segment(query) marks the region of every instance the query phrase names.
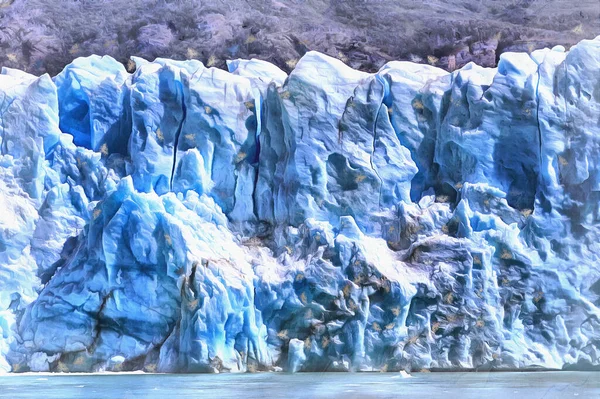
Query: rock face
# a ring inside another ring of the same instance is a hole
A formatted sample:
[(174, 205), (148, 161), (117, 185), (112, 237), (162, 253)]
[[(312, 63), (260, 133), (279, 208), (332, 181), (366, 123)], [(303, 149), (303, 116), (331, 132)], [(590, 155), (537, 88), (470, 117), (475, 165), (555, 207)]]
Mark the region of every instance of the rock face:
[(139, 370), (169, 372), (208, 372), (266, 370), (313, 371), (593, 366), (600, 363), (600, 38), (580, 42), (567, 53), (561, 46), (531, 53), (504, 53), (496, 70), (469, 64), (454, 72), (406, 62), (391, 62), (370, 75), (317, 52), (307, 52), (288, 76), (274, 65), (259, 60), (231, 60), (228, 72), (193, 61), (132, 59), (137, 69), (131, 75), (113, 58), (93, 56), (77, 59), (52, 80), (5, 68), (0, 76), (0, 322), (0, 371), (60, 371)]
[(404, 0), (221, 0), (129, 0), (126, 7), (119, 0), (64, 0), (60, 1), (34, 0), (0, 0), (0, 65), (21, 69), (34, 74), (48, 73), (55, 75), (76, 58), (93, 54), (107, 54), (126, 65), (132, 54), (147, 58), (198, 59), (210, 66), (225, 67), (226, 60), (237, 58), (255, 58), (269, 61), (290, 73), (298, 60), (311, 50), (342, 59), (353, 68), (375, 72), (390, 60), (407, 60), (433, 65), (452, 71), (471, 62), (487, 67), (496, 67), (500, 54), (509, 51), (530, 51), (559, 44), (569, 47), (584, 39), (592, 38), (600, 34), (600, 11), (597, 0), (430, 0), (424, 1)]

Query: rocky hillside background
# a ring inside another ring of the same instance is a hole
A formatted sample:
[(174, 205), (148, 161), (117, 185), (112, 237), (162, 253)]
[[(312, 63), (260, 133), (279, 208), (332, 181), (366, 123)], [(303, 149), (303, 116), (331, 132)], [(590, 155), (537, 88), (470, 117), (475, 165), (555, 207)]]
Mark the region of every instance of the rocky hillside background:
[(289, 72), (301, 56), (309, 50), (316, 50), (341, 59), (354, 68), (369, 71), (376, 70), (389, 60), (408, 60), (431, 64), (448, 69), (458, 68), (470, 61), (486, 66), (494, 66), (500, 53), (511, 50), (526, 51), (558, 44), (568, 47), (585, 38), (593, 38), (600, 33), (600, 3), (596, 0), (471, 0), (394, 0), (215, 0), (205, 1), (183, 0), (54, 0), (0, 0), (0, 65), (21, 69), (36, 74), (47, 72), (54, 75), (76, 57), (93, 54), (110, 55), (126, 64), (131, 54), (150, 59), (161, 56), (176, 59), (198, 59), (210, 66), (224, 67), (226, 59), (254, 57), (272, 62)]

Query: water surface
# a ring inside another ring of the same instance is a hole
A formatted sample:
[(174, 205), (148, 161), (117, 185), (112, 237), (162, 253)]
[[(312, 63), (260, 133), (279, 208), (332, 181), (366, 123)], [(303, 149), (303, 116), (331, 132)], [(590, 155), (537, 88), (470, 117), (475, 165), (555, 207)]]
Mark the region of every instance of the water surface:
[(301, 373), (295, 374), (273, 373), (241, 374), (179, 374), (36, 374), (0, 376), (0, 398), (28, 398), (57, 399), (82, 398), (88, 399), (101, 398), (145, 398), (149, 399), (180, 398), (259, 398), (263, 399), (284, 398), (445, 398), (529, 399), (544, 398), (600, 398), (600, 372), (444, 372), (440, 373), (418, 373), (404, 379), (399, 373)]

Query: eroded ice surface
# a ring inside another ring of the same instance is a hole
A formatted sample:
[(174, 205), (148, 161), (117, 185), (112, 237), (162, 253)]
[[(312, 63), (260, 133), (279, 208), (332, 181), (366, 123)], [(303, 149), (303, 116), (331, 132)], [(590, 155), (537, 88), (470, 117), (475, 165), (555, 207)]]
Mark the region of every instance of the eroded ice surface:
[(526, 54), (504, 53), (496, 70), (470, 64), (453, 73), (407, 62), (390, 62), (375, 74), (362, 73), (317, 52), (306, 53), (289, 76), (268, 62), (231, 60), (229, 72), (204, 66), (200, 61), (144, 60), (134, 57), (136, 71), (131, 75), (111, 57), (78, 58), (54, 79), (3, 68), (0, 88), (0, 371), (52, 371), (142, 370), (166, 372), (272, 370), (380, 370), (487, 367), (508, 368), (600, 364), (600, 38), (579, 43), (567, 52), (561, 46)]

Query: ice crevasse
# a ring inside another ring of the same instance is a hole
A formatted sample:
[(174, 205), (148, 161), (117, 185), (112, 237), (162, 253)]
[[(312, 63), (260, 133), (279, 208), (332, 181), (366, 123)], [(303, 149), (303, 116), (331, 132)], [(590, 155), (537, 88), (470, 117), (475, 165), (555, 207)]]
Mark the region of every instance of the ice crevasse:
[(600, 365), (600, 37), (571, 47), (503, 54), (496, 69), (471, 64), (451, 73), (430, 66), (391, 61), (373, 75), (354, 70), (339, 61), (316, 52), (305, 53), (289, 76), (270, 63), (257, 60), (229, 61), (227, 71), (207, 67), (200, 62), (131, 58), (137, 67), (132, 74), (110, 57), (78, 58), (53, 79), (4, 68), (0, 79), (0, 371), (139, 371), (165, 372), (414, 370), (447, 368), (556, 368)]

